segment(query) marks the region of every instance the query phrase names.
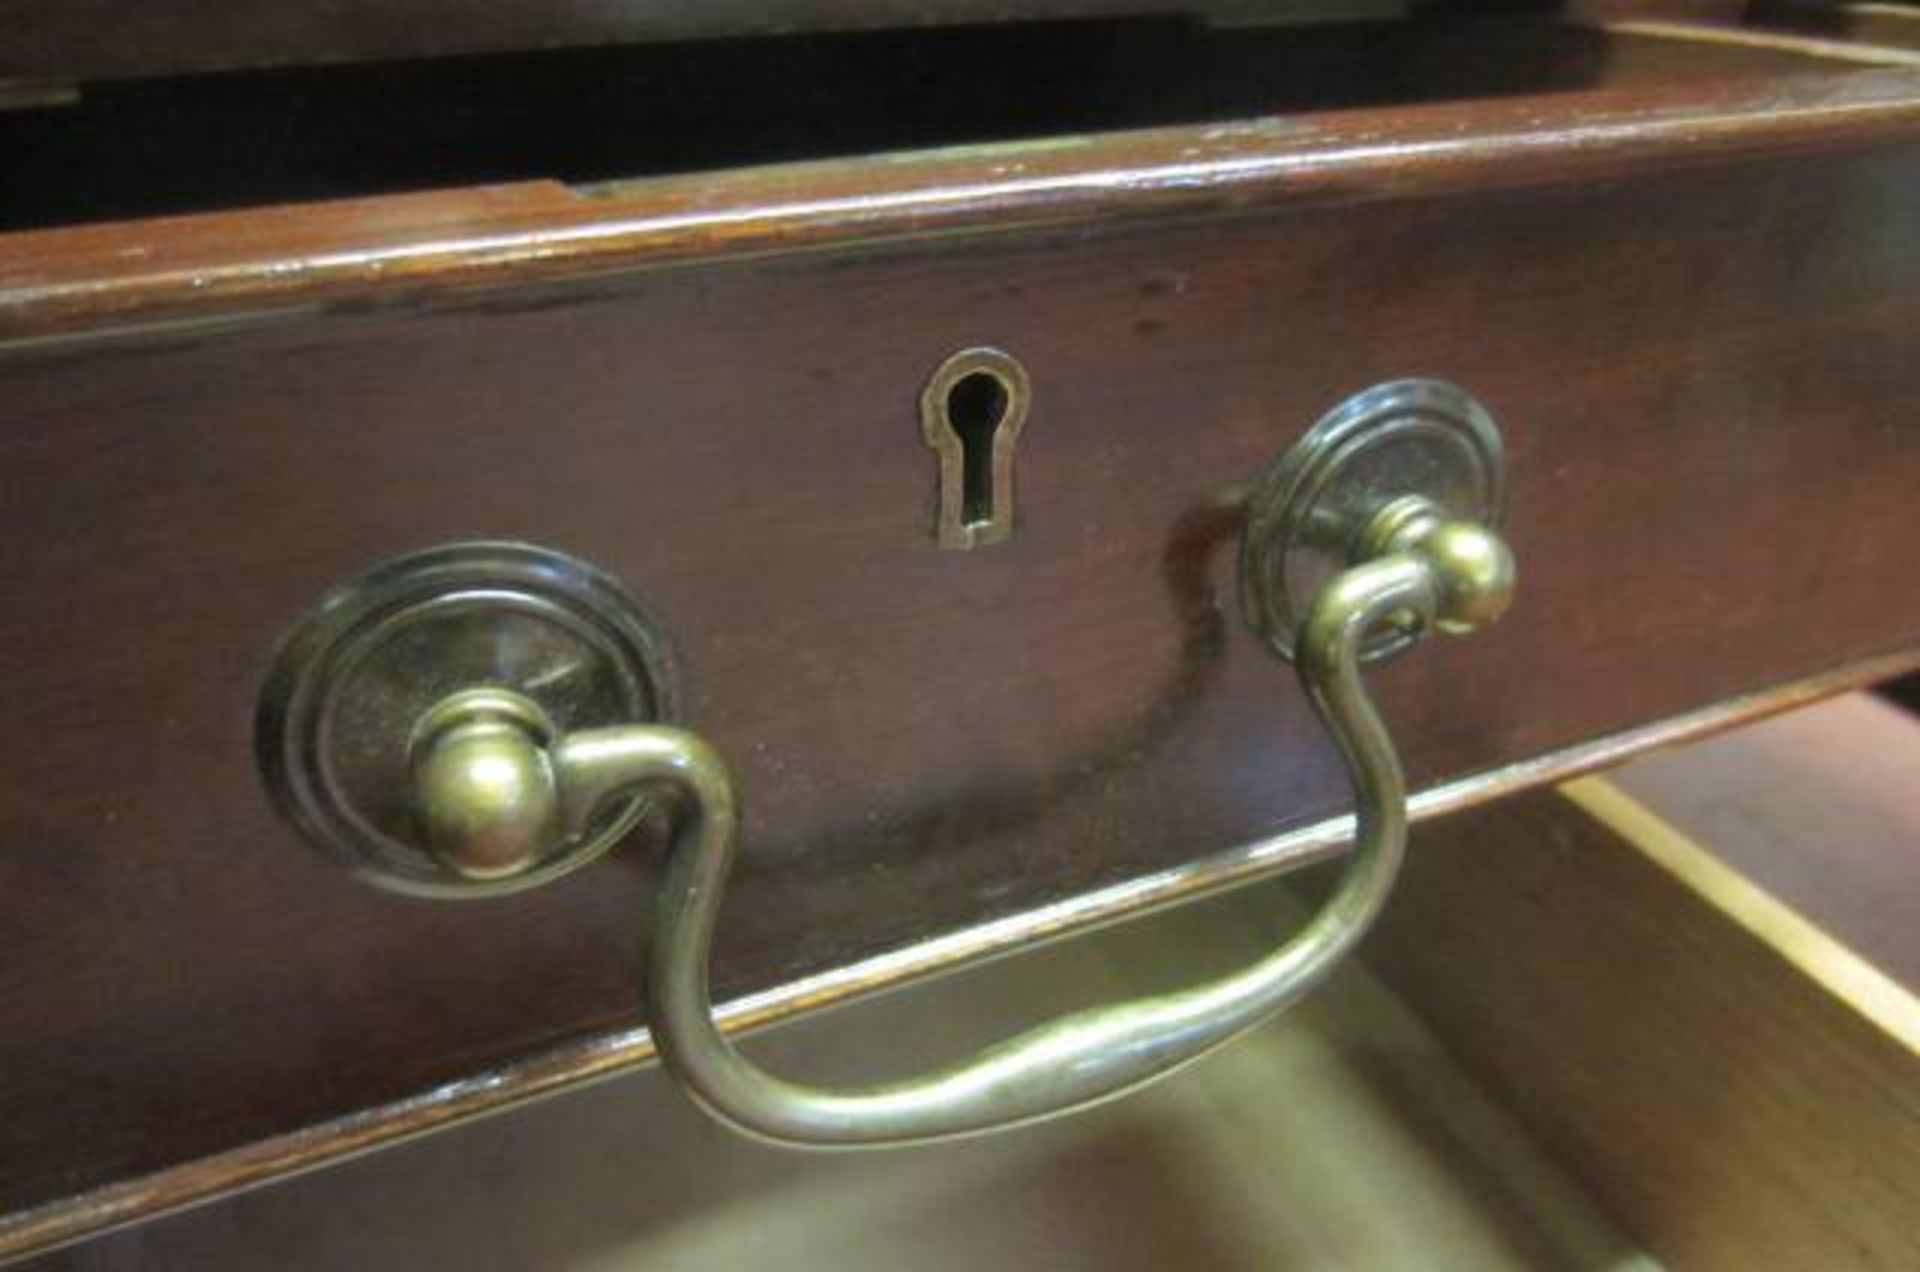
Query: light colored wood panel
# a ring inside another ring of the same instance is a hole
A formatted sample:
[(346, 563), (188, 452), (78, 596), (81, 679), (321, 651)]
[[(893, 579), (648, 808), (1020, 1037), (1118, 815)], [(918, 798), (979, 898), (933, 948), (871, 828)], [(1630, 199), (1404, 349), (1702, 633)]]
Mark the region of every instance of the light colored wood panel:
[(1920, 1265), (1920, 1009), (1903, 988), (1604, 781), (1589, 779), (1429, 828), (1368, 958), (1467, 1064), (1658, 1258), (1682, 1269), (1910, 1269)]
[(1653, 753), (1632, 761), (1612, 776), (1613, 782), (1734, 868), (1913, 989), (1920, 986), (1920, 785), (1920, 718), (1870, 694), (1852, 693), (1762, 721), (1705, 742)]

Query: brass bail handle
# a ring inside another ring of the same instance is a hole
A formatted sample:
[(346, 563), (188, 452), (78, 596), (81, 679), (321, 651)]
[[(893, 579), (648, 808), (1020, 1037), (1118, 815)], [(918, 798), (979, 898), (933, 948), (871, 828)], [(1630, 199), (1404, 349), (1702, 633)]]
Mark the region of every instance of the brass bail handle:
[[(415, 732), (413, 766), (417, 814), (431, 849), (451, 870), (479, 878), (519, 869), (555, 837), (576, 833), (611, 801), (641, 790), (671, 797), (675, 820), (647, 968), (652, 1033), (664, 1062), (694, 1100), (723, 1122), (766, 1140), (805, 1146), (873, 1146), (923, 1142), (984, 1132), (1074, 1110), (1130, 1090), (1186, 1064), (1287, 1007), (1322, 982), (1366, 932), (1383, 905), (1403, 861), (1407, 824), (1405, 780), (1393, 744), (1361, 681), (1362, 662), (1432, 633), (1467, 634), (1500, 617), (1514, 593), (1514, 560), (1491, 526), (1459, 513), (1460, 507), (1498, 517), (1498, 442), (1478, 405), (1450, 385), (1412, 380), (1382, 387), (1344, 403), (1282, 458), (1256, 492), (1242, 548), (1242, 586), (1254, 627), (1295, 662), (1312, 704), (1343, 756), (1355, 797), (1355, 841), (1332, 896), (1299, 932), (1252, 966), (1183, 991), (1091, 1008), (1036, 1028), (950, 1067), (894, 1083), (847, 1089), (806, 1086), (769, 1073), (742, 1054), (715, 1021), (709, 989), (710, 950), (737, 846), (736, 790), (719, 755), (692, 732), (656, 725), (611, 726), (555, 735), (528, 701), (500, 689), (459, 694), (435, 707)], [(1299, 553), (1335, 553), (1345, 563), (1303, 601), (1296, 596)], [(1379, 487), (1405, 470), (1422, 473), (1438, 494)]]

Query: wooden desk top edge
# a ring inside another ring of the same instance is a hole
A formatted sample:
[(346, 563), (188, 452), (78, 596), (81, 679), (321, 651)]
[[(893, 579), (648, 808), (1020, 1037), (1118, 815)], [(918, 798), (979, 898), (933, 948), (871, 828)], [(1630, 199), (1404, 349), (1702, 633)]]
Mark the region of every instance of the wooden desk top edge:
[(744, 169), (612, 184), (589, 195), (548, 181), (0, 234), (0, 348), (38, 345), (77, 334), (313, 312), (334, 307), (408, 307), (455, 290), (541, 283), (587, 275), (841, 248), (932, 236), (1067, 227), (1415, 196), (1617, 176), (1655, 165), (1726, 163), (1749, 155), (1867, 145), (1920, 137), (1920, 68), (1852, 69), (1770, 80), (1705, 83), (1655, 92), (1591, 92), (1376, 109)]

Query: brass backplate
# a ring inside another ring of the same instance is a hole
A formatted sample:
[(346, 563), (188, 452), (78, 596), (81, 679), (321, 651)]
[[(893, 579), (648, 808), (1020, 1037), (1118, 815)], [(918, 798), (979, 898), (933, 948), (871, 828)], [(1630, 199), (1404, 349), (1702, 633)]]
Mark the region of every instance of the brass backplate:
[(531, 868), (504, 879), (466, 879), (445, 868), (428, 850), (415, 818), (411, 764), (415, 731), (434, 705), (462, 691), (495, 688), (525, 696), (561, 731), (674, 719), (674, 664), (657, 625), (613, 578), (572, 557), (520, 543), (474, 542), (435, 548), (390, 561), (328, 594), (283, 640), (261, 695), (256, 723), (256, 752), (263, 779), (278, 808), (314, 843), (382, 887), (420, 895), (451, 897), (495, 894), (538, 885), (603, 853), (641, 818), (645, 805), (637, 798), (618, 803), (583, 831), (565, 838)]
[[(1267, 470), (1250, 496), (1241, 548), (1240, 587), (1244, 619), (1277, 653), (1292, 660), (1295, 635), (1322, 585), (1358, 559), (1359, 537), (1385, 506), (1413, 495), (1426, 498), (1452, 517), (1497, 530), (1505, 515), (1503, 444), (1492, 418), (1476, 399), (1456, 386), (1429, 378), (1383, 383), (1347, 399), (1322, 418)], [(1409, 632), (1387, 625), (1372, 633), (1361, 655), (1368, 662), (1389, 658), (1412, 643)]]

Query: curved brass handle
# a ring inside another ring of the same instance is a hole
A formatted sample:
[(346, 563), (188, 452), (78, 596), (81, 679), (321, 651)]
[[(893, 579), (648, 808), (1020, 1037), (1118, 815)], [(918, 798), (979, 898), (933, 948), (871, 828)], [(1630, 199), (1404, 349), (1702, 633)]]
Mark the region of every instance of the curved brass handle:
[(657, 726), (612, 727), (547, 738), (513, 695), (487, 689), (452, 700), (432, 714), (416, 745), (415, 783), (428, 838), (442, 856), (460, 868), (483, 872), (526, 859), (556, 827), (579, 826), (610, 800), (644, 787), (678, 794), (677, 828), (659, 898), (648, 973), (653, 1035), (666, 1064), (697, 1102), (722, 1121), (765, 1139), (818, 1147), (899, 1144), (982, 1132), (1060, 1113), (1119, 1095), (1195, 1059), (1285, 1007), (1319, 984), (1362, 937), (1380, 910), (1401, 864), (1406, 832), (1404, 780), (1394, 748), (1362, 685), (1360, 665), (1366, 637), (1387, 623), (1409, 634), (1470, 631), (1500, 615), (1511, 596), (1514, 567), (1505, 547), (1489, 529), (1445, 518), (1436, 505), (1414, 498), (1396, 501), (1370, 520), (1355, 549), (1363, 558), (1320, 589), (1298, 634), (1297, 659), (1303, 684), (1343, 755), (1355, 795), (1357, 839), (1333, 896), (1305, 928), (1269, 956), (1236, 973), (1186, 990), (1079, 1012), (1018, 1036), (957, 1065), (904, 1082), (849, 1090), (805, 1086), (768, 1073), (739, 1052), (714, 1021), (708, 981), (710, 949), (736, 847), (736, 793), (719, 754), (692, 732)]

